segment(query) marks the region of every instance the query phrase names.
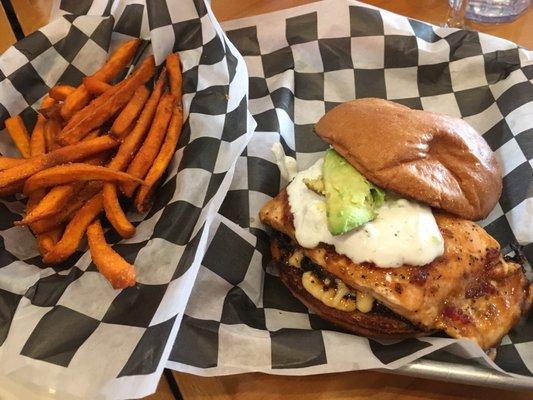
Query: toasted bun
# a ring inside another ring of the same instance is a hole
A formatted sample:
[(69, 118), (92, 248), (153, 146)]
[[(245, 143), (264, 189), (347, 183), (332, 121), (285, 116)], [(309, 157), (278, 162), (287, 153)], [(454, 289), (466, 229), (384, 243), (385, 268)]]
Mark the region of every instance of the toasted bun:
[(297, 269), (287, 266), (287, 261), (281, 257), (281, 251), (277, 248), (278, 244), (276, 240), (272, 240), (271, 244), (273, 260), (278, 270), (281, 280), (294, 296), (315, 313), (325, 320), (347, 331), (364, 336), (381, 339), (401, 339), (427, 335), (432, 332), (420, 330), (412, 324), (391, 312), (385, 312), (382, 310), (376, 310), (376, 307), (368, 313), (364, 313), (357, 310), (350, 312), (341, 311), (327, 306), (307, 292), (303, 286), (301, 276)]
[(321, 118), (315, 127), (315, 132), (335, 149), (372, 182), (378, 186), (470, 220), (477, 220), (486, 217), (498, 201), (502, 188), (501, 169), (495, 156), (483, 138), (466, 121), (438, 113), (415, 110), (386, 100), (367, 98), (344, 103), (334, 108)]

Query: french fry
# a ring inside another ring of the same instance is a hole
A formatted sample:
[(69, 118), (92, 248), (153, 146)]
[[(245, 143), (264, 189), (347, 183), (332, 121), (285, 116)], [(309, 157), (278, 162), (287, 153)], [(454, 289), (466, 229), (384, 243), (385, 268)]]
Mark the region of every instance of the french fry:
[(92, 259), (99, 271), (110, 283), (114, 289), (121, 289), (135, 285), (135, 272), (134, 267), (125, 260), (109, 246), (105, 240), (104, 232), (99, 221), (92, 222), (87, 229), (87, 237)]
[(23, 164), (26, 160), (27, 159), (19, 158), (8, 157), (4, 156), (0, 156), (0, 170), (4, 170), (7, 169)]
[(104, 135), (93, 139), (58, 149), (43, 155), (37, 156), (27, 160), (23, 163), (6, 170), (0, 171), (0, 189), (16, 183), (20, 183), (37, 172), (62, 164), (81, 160), (115, 147), (119, 144), (116, 140), (107, 135)]
[[(44, 134), (44, 128), (45, 118), (38, 114), (38, 119), (30, 140), (30, 148), (31, 156), (35, 157), (46, 153), (46, 144)], [(31, 212), (35, 207), (42, 199), (45, 195), (45, 190), (36, 190), (30, 194), (26, 206), (26, 212)], [(38, 235), (36, 237), (39, 245), (40, 241)]]
[(5, 121), (5, 125), (8, 132), (19, 151), (24, 158), (30, 158), (30, 138), (22, 119), (19, 115), (8, 118)]
[(46, 120), (42, 115), (38, 115), (37, 120), (30, 139), (30, 154), (32, 157), (38, 155), (46, 153), (46, 141), (44, 132), (45, 128)]
[(149, 90), (142, 84), (135, 92), (133, 96), (115, 120), (110, 130), (111, 135), (117, 138), (121, 138), (125, 136), (130, 126), (140, 113), (150, 94)]
[(164, 86), (166, 82), (166, 73), (164, 69), (159, 76), (152, 92), (132, 131), (125, 137), (115, 156), (109, 164), (108, 167), (116, 170), (124, 170), (128, 165), (133, 157), (139, 149), (151, 123), (162, 95)]
[(30, 228), (36, 236), (58, 228), (73, 215), (73, 213), (84, 205), (77, 202), (68, 205), (65, 209), (61, 210), (59, 213), (52, 216), (35, 222), (30, 225)]
[(60, 101), (64, 101), (70, 94), (74, 92), (76, 88), (72, 86), (68, 85), (56, 85), (49, 90), (49, 97), (55, 100)]
[(102, 197), (101, 193), (98, 193), (89, 200), (75, 213), (73, 217), (67, 225), (61, 238), (57, 244), (44, 255), (43, 262), (51, 264), (63, 262), (75, 252), (87, 228), (92, 221), (97, 218), (102, 210)]
[(43, 108), (46, 108), (51, 106), (57, 103), (56, 100), (47, 95), (43, 100), (41, 104), (42, 109)]
[(62, 236), (63, 230), (60, 226), (48, 232), (36, 235), (38, 246), (40, 252), (43, 256), (55, 246)]
[(27, 225), (43, 219), (60, 212), (61, 208), (83, 187), (84, 182), (77, 182), (72, 184), (56, 186), (50, 190), (32, 210), (28, 210), (26, 215), (22, 220), (13, 222), (16, 225)]
[(100, 133), (100, 129), (95, 129), (87, 134), (83, 141), (91, 140), (92, 139), (98, 137)]
[(71, 182), (88, 181), (94, 180), (120, 182), (128, 182), (143, 183), (141, 180), (121, 171), (117, 171), (101, 166), (82, 163), (72, 163), (68, 164), (55, 166), (36, 173), (25, 181), (23, 193), (27, 195), (37, 190), (59, 185), (63, 185)]
[(93, 76), (90, 76), (83, 79), (83, 83), (86, 88), (88, 92), (94, 96), (97, 96), (102, 94), (113, 86), (97, 79)]
[(45, 191), (43, 190), (37, 190), (30, 194), (28, 198), (26, 206), (26, 210), (27, 212), (31, 212), (35, 207), (42, 199), (45, 195)]
[(61, 124), (58, 118), (52, 118), (45, 121), (44, 127), (44, 133), (47, 151), (49, 152), (55, 150), (56, 150), (60, 147), (56, 140), (57, 137), (61, 131)]
[(61, 107), (60, 112), (62, 118), (67, 122), (77, 111), (81, 109), (89, 103), (91, 96), (86, 87), (82, 84), (76, 88), (76, 90), (67, 97)]
[(43, 116), (48, 119), (54, 118), (59, 120), (63, 120), (60, 113), (61, 105), (60, 103), (55, 103), (46, 107), (42, 107), (38, 109), (39, 114)]
[[(174, 97), (169, 93), (165, 93), (162, 97), (157, 109), (156, 113), (148, 134), (143, 144), (131, 162), (127, 169), (127, 173), (140, 179), (144, 178), (154, 160), (158, 153), (164, 138), (171, 116), (174, 104)], [(126, 184), (121, 185), (122, 192), (128, 197), (132, 195), (137, 186), (136, 182), (131, 182)]]
[[(31, 209), (41, 200), (36, 196), (32, 197), (31, 195), (28, 199), (27, 203), (26, 205), (27, 209)], [(38, 194), (44, 194), (44, 191), (39, 191), (34, 193), (37, 195)]]
[(11, 195), (18, 193), (21, 193), (23, 189), (23, 183), (21, 182), (16, 182), (0, 187), (0, 197), (3, 197)]
[[(27, 225), (46, 218), (59, 212), (70, 200), (70, 199), (84, 187), (85, 183), (84, 181), (80, 181), (69, 184), (54, 186), (46, 195), (42, 197), (38, 204), (30, 209), (27, 209), (27, 214), (22, 220), (13, 222), (16, 225)], [(102, 152), (96, 156), (85, 161), (86, 164), (97, 165), (101, 165), (107, 157), (106, 152)], [(99, 131), (95, 130), (88, 135), (84, 140), (89, 140), (98, 136)], [(29, 195), (31, 199), (33, 193)]]
[[(78, 209), (82, 207), (83, 204), (77, 202), (68, 205), (65, 209), (61, 210), (59, 213), (52, 216), (35, 222), (31, 224), (30, 228), (36, 236), (37, 235), (42, 234), (55, 229), (61, 227), (62, 223), (69, 219), (70, 216)], [(73, 209), (76, 207), (77, 209)]]
[(182, 74), (179, 55), (176, 53), (172, 53), (167, 56), (166, 61), (166, 68), (168, 72), (169, 80), (169, 85), (171, 93), (176, 101), (181, 105), (182, 97)]
[(74, 214), (90, 199), (95, 195), (101, 191), (102, 186), (100, 182), (90, 182), (58, 212), (46, 218), (37, 221), (31, 224), (30, 227), (35, 234), (44, 233), (59, 227), (65, 222), (71, 219)]
[[(114, 52), (103, 66), (94, 74), (92, 76), (98, 80), (104, 82), (108, 82), (121, 72), (130, 62), (141, 42), (139, 39), (134, 39), (125, 43)], [(61, 114), (64, 119), (68, 120), (79, 110), (88, 104), (90, 100), (90, 94), (83, 83), (71, 94), (66, 98), (61, 110)]]
[(138, 48), (141, 43), (141, 39), (131, 39), (123, 44), (118, 48), (115, 51), (109, 58), (105, 64), (96, 72), (92, 76), (103, 82), (109, 82), (127, 67), (133, 58)]
[[(141, 145), (155, 113), (159, 102), (161, 98), (166, 80), (166, 71), (163, 69), (146, 104), (133, 129), (125, 138), (118, 150), (116, 155), (108, 165), (110, 169), (121, 170), (125, 169)], [(109, 185), (104, 185), (104, 207), (107, 217), (113, 226), (122, 237), (129, 237), (134, 234), (135, 228), (127, 219), (118, 201), (116, 184)]]
[(163, 174), (170, 162), (175, 151), (181, 132), (183, 121), (183, 111), (181, 107), (175, 107), (164, 142), (153, 164), (150, 168), (144, 180), (145, 185), (140, 188), (136, 195), (134, 202), (136, 209), (141, 213), (146, 211), (151, 203), (151, 199), (157, 183)]
[(106, 216), (114, 228), (122, 238), (131, 238), (135, 233), (135, 228), (125, 215), (119, 203), (117, 194), (116, 185), (113, 183), (104, 183), (103, 190), (103, 204)]
[(83, 84), (76, 88), (66, 85), (56, 85), (44, 99), (31, 136), (27, 132), (20, 116), (10, 118), (5, 125), (24, 158), (19, 159), (0, 156), (0, 196), (22, 192), (28, 197), (25, 217), (14, 225), (27, 225), (34, 234), (44, 263), (51, 264), (64, 262), (77, 250), (83, 235), (87, 235), (92, 258), (98, 269), (115, 289), (136, 285), (135, 268), (112, 249), (106, 241), (99, 218), (103, 211), (114, 228), (123, 238), (131, 238), (135, 233), (135, 227), (127, 218), (119, 202), (118, 188), (129, 198), (137, 191), (133, 204), (139, 212), (145, 212), (151, 203), (157, 185), (171, 161), (178, 143), (183, 125), (181, 64), (178, 54), (170, 54), (151, 92), (144, 85), (155, 72), (154, 56), (146, 58), (130, 76), (117, 83), (109, 84), (131, 61), (141, 41), (133, 40), (121, 46), (97, 72), (85, 78)]
[[(40, 200), (44, 195), (45, 192), (42, 189), (41, 191), (37, 191), (33, 193), (32, 194), (28, 199), (26, 205), (26, 211), (29, 212), (38, 204)], [(36, 233), (35, 230), (34, 233)]]
[(155, 66), (153, 57), (148, 57), (132, 75), (110, 89), (100, 96), (94, 99), (89, 105), (78, 112), (66, 125), (58, 137), (58, 141), (63, 145), (72, 144), (82, 139), (86, 136), (88, 132), (100, 126), (110, 118), (124, 105), (128, 102), (137, 88), (142, 85), (153, 75)]

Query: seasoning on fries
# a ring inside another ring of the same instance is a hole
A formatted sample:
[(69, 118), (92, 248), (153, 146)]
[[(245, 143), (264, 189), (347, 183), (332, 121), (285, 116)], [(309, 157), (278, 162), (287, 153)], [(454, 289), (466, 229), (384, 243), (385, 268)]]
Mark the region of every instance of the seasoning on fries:
[(183, 122), (182, 97), (182, 80), (180, 60), (177, 54), (170, 54), (151, 91), (144, 85), (155, 74), (155, 65), (153, 56), (144, 59), (132, 74), (119, 82), (111, 81), (127, 69), (139, 46), (140, 40), (135, 39), (127, 42), (117, 49), (100, 69), (77, 87), (59, 84), (51, 88), (41, 104), (35, 125), (30, 136), (20, 116), (13, 116), (6, 120), (7, 131), (21, 154), (21, 158), (0, 156), (0, 196), (19, 194), (27, 196), (26, 214), (16, 225), (29, 227), (35, 236), (44, 264), (63, 263), (77, 251), (83, 237), (87, 235), (91, 256), (99, 271), (116, 290), (135, 285), (135, 268), (116, 253), (106, 241), (99, 218), (105, 215), (114, 230), (124, 239), (135, 235), (135, 227), (128, 219), (119, 199), (123, 193), (128, 197), (134, 196), (134, 206), (138, 212), (147, 212), (157, 185), (173, 157), (180, 135)]
[(85, 77), (83, 80), (83, 84), (89, 93), (93, 95), (99, 95), (110, 89), (113, 86), (97, 79), (93, 76), (89, 76), (91, 77)]
[(33, 157), (18, 165), (0, 172), (0, 188), (13, 183), (17, 183), (26, 179), (38, 172), (58, 165), (81, 160), (93, 155), (117, 146), (118, 142), (109, 136), (106, 135), (72, 145), (66, 146), (45, 154), (39, 156)]
[(109, 246), (105, 240), (103, 230), (99, 221), (97, 220), (88, 227), (87, 232), (87, 236), (90, 250), (93, 261), (101, 274), (109, 281), (113, 288), (120, 289), (135, 285), (135, 272), (133, 266), (125, 260)]
[[(145, 141), (135, 156), (127, 169), (127, 173), (138, 178), (144, 178), (155, 158), (163, 141), (171, 116), (173, 107), (174, 99), (170, 93), (167, 93), (162, 96), (149, 132)], [(137, 185), (134, 181), (121, 186), (123, 192), (127, 197), (131, 197)]]
[(45, 121), (44, 126), (44, 133), (47, 151), (52, 151), (60, 148), (59, 144), (58, 144), (56, 139), (61, 130), (61, 123), (59, 119), (55, 118), (50, 118)]
[(43, 259), (44, 263), (59, 263), (64, 261), (76, 251), (81, 240), (88, 226), (102, 211), (102, 194), (98, 193), (85, 203), (81, 208), (77, 210), (73, 217), (67, 225), (61, 238), (57, 244), (48, 252), (44, 254)]
[(8, 196), (16, 194), (21, 192), (23, 188), (23, 183), (19, 182), (14, 182), (1, 187), (0, 188), (0, 196)]
[(65, 222), (70, 220), (74, 215), (88, 200), (101, 191), (101, 184), (96, 182), (90, 182), (69, 202), (65, 206), (48, 217), (37, 221), (29, 225), (31, 229), (34, 233), (44, 233), (52, 230), (60, 226)]
[(61, 227), (58, 227), (52, 230), (45, 233), (37, 234), (36, 237), (38, 244), (39, 249), (41, 253), (46, 253), (50, 251), (57, 243), (60, 239), (63, 231)]
[(74, 115), (61, 132), (58, 137), (58, 141), (63, 145), (75, 143), (82, 139), (92, 130), (99, 127), (110, 118), (129, 101), (136, 89), (147, 81), (153, 75), (155, 66), (153, 56), (144, 60), (140, 67), (129, 77), (111, 88), (95, 99), (87, 106)]
[(169, 78), (169, 83), (170, 91), (174, 98), (181, 104), (182, 94), (182, 74), (179, 57), (177, 53), (172, 53), (167, 56), (166, 61), (166, 67), (168, 72)]
[(149, 170), (144, 180), (144, 184), (138, 191), (134, 203), (138, 212), (146, 212), (148, 209), (151, 202), (151, 198), (157, 183), (165, 171), (171, 160), (178, 142), (181, 132), (183, 120), (183, 111), (181, 107), (175, 107), (173, 113), (167, 133), (163, 144), (157, 156)]
[(33, 209), (27, 211), (26, 216), (20, 221), (15, 222), (16, 225), (27, 225), (45, 218), (58, 212), (65, 203), (69, 201), (74, 194), (80, 190), (84, 183), (82, 181), (67, 185), (60, 185), (53, 188), (49, 191)]
[(119, 148), (115, 156), (108, 166), (113, 169), (122, 170), (126, 168), (135, 154), (137, 153), (148, 130), (149, 129), (158, 104), (161, 97), (166, 80), (166, 74), (164, 69), (160, 74), (153, 91), (133, 129), (125, 138)]
[(135, 233), (135, 228), (132, 223), (128, 220), (121, 207), (119, 202), (115, 183), (105, 183), (103, 187), (103, 203), (106, 217), (110, 222), (115, 230), (124, 238), (131, 238)]
[(53, 167), (37, 173), (27, 179), (25, 183), (23, 192), (27, 195), (37, 190), (78, 181), (91, 181), (95, 180), (134, 183), (143, 183), (141, 180), (121, 171), (117, 171), (101, 166), (82, 163), (72, 163)]
[[(30, 140), (30, 154), (32, 158), (46, 153), (46, 143), (44, 135), (44, 126), (45, 120), (43, 116), (39, 115)], [(47, 193), (43, 190), (35, 190), (28, 196), (27, 207), (27, 212), (31, 212)], [(45, 234), (35, 234), (39, 248), (46, 249), (50, 247), (52, 237)]]
[(7, 169), (23, 164), (25, 161), (25, 159), (21, 158), (8, 157), (4, 156), (0, 156), (0, 170), (3, 170)]
[(31, 135), (30, 142), (30, 154), (32, 157), (37, 155), (44, 154), (47, 148), (46, 144), (46, 140), (44, 131), (45, 129), (46, 119), (42, 115), (38, 115), (37, 120)]
[[(92, 76), (99, 80), (107, 83), (125, 69), (134, 56), (141, 41), (138, 39), (133, 39), (124, 44), (114, 52), (106, 63), (94, 74)], [(89, 103), (91, 96), (84, 85), (82, 84), (72, 93), (66, 98), (61, 109), (61, 115), (65, 120), (69, 120), (77, 111), (81, 109)]]
[(71, 94), (77, 89), (72, 86), (68, 85), (56, 85), (50, 89), (48, 93), (49, 93), (50, 98), (51, 98), (58, 101), (63, 101)]
[(135, 92), (133, 96), (115, 120), (110, 131), (111, 135), (117, 138), (122, 138), (128, 131), (128, 129), (132, 123), (138, 116), (147, 100), (150, 93), (148, 89), (144, 86), (140, 86)]

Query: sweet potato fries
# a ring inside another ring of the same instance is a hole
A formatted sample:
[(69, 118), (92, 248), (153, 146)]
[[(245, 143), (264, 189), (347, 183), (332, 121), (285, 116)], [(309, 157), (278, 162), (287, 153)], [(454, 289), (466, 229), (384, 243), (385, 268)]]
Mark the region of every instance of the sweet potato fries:
[(87, 235), (91, 256), (100, 273), (117, 289), (135, 285), (135, 268), (116, 253), (106, 241), (100, 219), (104, 215), (121, 237), (128, 238), (135, 234), (135, 227), (128, 219), (121, 205), (120, 195), (134, 196), (135, 209), (140, 212), (148, 212), (157, 184), (173, 157), (180, 135), (183, 121), (182, 100), (182, 80), (180, 60), (177, 54), (170, 54), (151, 91), (145, 85), (155, 74), (154, 57), (148, 57), (127, 77), (119, 82), (111, 81), (127, 68), (139, 47), (140, 40), (131, 40), (119, 47), (96, 73), (86, 78), (80, 86), (58, 85), (50, 89), (49, 93), (43, 101), (30, 136), (21, 116), (12, 116), (5, 121), (7, 131), (20, 153), (21, 158), (0, 156), (0, 196), (14, 195), (27, 196), (26, 215), (16, 225), (28, 227), (34, 234), (44, 262), (50, 264), (66, 262), (77, 251), (83, 237)]

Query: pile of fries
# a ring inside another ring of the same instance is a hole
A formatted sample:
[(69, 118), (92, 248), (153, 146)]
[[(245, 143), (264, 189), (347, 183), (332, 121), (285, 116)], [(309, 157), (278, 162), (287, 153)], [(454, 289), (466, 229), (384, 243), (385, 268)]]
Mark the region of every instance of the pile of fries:
[(5, 120), (6, 129), (21, 154), (21, 158), (0, 157), (0, 195), (4, 196), (22, 193), (27, 197), (26, 216), (14, 224), (27, 226), (34, 232), (44, 263), (55, 264), (63, 262), (76, 252), (82, 238), (86, 233), (92, 258), (100, 273), (117, 289), (135, 285), (135, 269), (107, 244), (99, 218), (103, 213), (117, 232), (125, 239), (135, 235), (135, 228), (127, 218), (119, 203), (119, 195), (132, 198), (137, 212), (145, 212), (149, 209), (156, 186), (171, 160), (177, 145), (183, 124), (182, 97), (182, 76), (178, 54), (170, 54), (151, 91), (145, 85), (155, 74), (154, 57), (148, 57), (128, 77), (113, 85), (109, 83), (128, 68), (142, 41), (136, 39), (127, 42), (117, 49), (97, 72), (85, 78), (80, 86), (59, 85), (52, 88), (43, 103), (30, 137), (20, 115)]

